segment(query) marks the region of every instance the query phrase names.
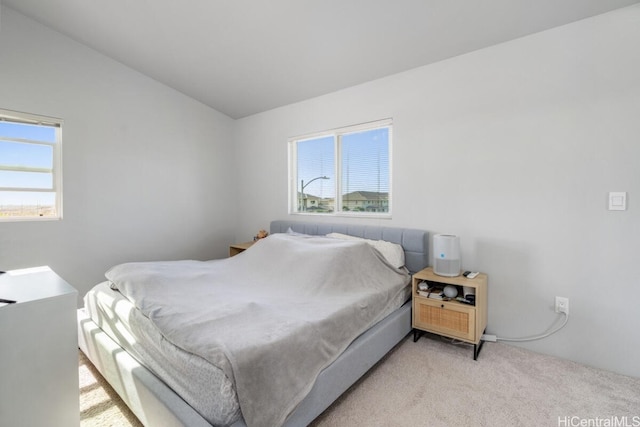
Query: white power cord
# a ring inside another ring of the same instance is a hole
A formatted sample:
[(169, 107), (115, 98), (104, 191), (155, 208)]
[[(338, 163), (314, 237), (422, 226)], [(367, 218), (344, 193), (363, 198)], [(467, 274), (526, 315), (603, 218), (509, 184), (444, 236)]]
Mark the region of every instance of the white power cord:
[(506, 338), (498, 337), (494, 335), (484, 334), (481, 339), (484, 341), (494, 342), (497, 341), (522, 342), (531, 341), (542, 339), (548, 337), (562, 329), (568, 322), (569, 316), (567, 313), (562, 312), (565, 316), (564, 322), (557, 328), (551, 331), (542, 334), (537, 336), (528, 337), (520, 338)]

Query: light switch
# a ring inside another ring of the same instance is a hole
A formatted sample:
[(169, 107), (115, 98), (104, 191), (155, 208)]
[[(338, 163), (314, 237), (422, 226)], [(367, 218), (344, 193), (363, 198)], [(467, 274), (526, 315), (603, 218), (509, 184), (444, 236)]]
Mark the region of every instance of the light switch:
[(626, 192), (609, 192), (609, 210), (626, 210)]

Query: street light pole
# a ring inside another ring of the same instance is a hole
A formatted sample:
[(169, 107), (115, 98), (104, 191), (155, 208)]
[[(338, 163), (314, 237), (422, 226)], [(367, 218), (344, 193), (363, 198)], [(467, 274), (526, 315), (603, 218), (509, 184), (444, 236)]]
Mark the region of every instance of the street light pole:
[(328, 180), (330, 178), (326, 176), (319, 176), (308, 181), (305, 185), (304, 180), (301, 180), (301, 189), (302, 211), (306, 211), (306, 205), (304, 191), (305, 187), (307, 186), (314, 181), (320, 179)]

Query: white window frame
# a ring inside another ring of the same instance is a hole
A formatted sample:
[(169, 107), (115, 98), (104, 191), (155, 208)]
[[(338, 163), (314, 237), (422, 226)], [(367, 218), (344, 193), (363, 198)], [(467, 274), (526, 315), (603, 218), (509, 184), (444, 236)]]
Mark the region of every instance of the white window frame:
[[(364, 217), (380, 219), (392, 219), (392, 181), (393, 173), (392, 168), (393, 120), (389, 118), (360, 124), (294, 137), (288, 138), (288, 163), (289, 167), (288, 210), (289, 214), (296, 215), (355, 217)], [(343, 211), (342, 192), (342, 176), (341, 167), (342, 163), (341, 140), (343, 135), (364, 131), (377, 129), (388, 128), (389, 187), (388, 192), (388, 212), (379, 212)], [(335, 208), (334, 212), (326, 213), (299, 211), (298, 188), (297, 153), (297, 142), (321, 138), (333, 135), (334, 143), (334, 168)]]
[(37, 172), (52, 173), (52, 188), (1, 187), (0, 191), (5, 192), (45, 192), (54, 193), (56, 215), (52, 216), (0, 216), (0, 222), (25, 221), (43, 221), (58, 220), (62, 219), (62, 126), (63, 122), (61, 119), (33, 114), (8, 110), (0, 109), (0, 121), (31, 125), (40, 125), (49, 126), (55, 128), (55, 142), (44, 141), (16, 138), (7, 138), (3, 137), (2, 140), (23, 144), (45, 145), (52, 147), (52, 169), (40, 168), (24, 167), (12, 165), (3, 165), (0, 158), (0, 171)]

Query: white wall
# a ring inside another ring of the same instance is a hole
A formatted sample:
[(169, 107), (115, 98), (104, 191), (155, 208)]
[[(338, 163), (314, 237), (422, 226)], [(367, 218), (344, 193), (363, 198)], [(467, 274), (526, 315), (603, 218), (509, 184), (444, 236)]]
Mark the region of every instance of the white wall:
[[(640, 282), (637, 267), (640, 250), (640, 212), (636, 198), (640, 196), (640, 48), (640, 5), (631, 7), (286, 107), (236, 121), (235, 128), (236, 155), (240, 162), (237, 240), (248, 239), (259, 228), (267, 228), (270, 220), (287, 217), (287, 137), (388, 117), (394, 119), (393, 164), (393, 219), (358, 222), (423, 228), (430, 231), (460, 234), (464, 268), (487, 272), (490, 278), (488, 331), (502, 337), (530, 336), (545, 331), (558, 318), (552, 308), (556, 294), (570, 298), (570, 320), (565, 329), (550, 338), (521, 345), (534, 350), (555, 355), (622, 373), (640, 376), (640, 366), (631, 355), (640, 352), (639, 316)], [(605, 209), (608, 191), (628, 191), (628, 211), (614, 212)]]
[(233, 122), (230, 118), (89, 49), (7, 8), (2, 8), (0, 34), (0, 108), (63, 118), (63, 170), (64, 216), (62, 221), (0, 223), (0, 270), (48, 264), (83, 294), (102, 278), (107, 268), (122, 261), (189, 258), (206, 259), (225, 256), (233, 239), (235, 196), (229, 177), (234, 169), (228, 159), (233, 156), (231, 141)]

